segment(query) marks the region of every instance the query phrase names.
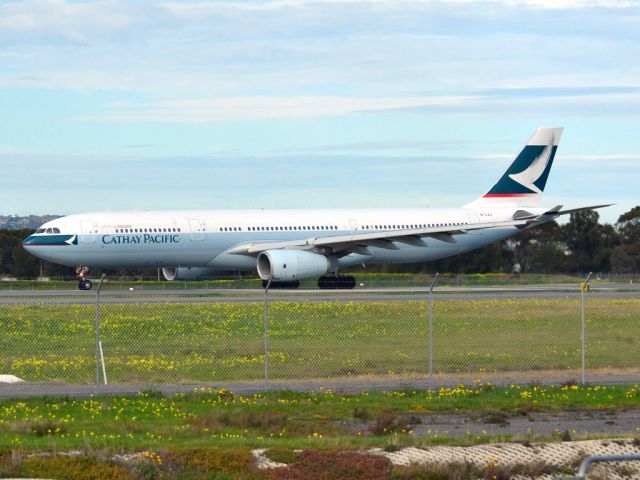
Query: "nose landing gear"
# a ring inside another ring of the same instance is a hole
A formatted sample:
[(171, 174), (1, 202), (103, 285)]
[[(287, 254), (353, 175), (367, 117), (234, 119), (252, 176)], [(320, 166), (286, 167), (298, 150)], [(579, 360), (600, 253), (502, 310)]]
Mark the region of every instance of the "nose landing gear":
[(91, 290), (92, 286), (92, 282), (85, 277), (90, 271), (89, 267), (83, 266), (76, 268), (76, 274), (79, 278), (78, 285), (78, 290)]

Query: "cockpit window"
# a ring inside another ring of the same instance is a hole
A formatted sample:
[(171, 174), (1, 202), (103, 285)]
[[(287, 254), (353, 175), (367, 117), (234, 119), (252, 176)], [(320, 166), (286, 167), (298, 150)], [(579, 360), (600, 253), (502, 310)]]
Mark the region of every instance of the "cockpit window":
[(47, 228), (46, 231), (46, 233), (53, 233), (52, 228)]
[(45, 229), (44, 228), (40, 228), (36, 230), (36, 234), (38, 234), (45, 233)]
[(54, 234), (58, 234), (60, 233), (60, 229), (55, 227), (53, 228), (52, 229)]

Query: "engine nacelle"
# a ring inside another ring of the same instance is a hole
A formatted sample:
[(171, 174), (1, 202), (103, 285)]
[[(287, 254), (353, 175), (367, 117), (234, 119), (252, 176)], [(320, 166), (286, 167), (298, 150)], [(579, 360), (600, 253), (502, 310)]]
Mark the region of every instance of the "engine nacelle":
[(260, 253), (257, 259), (257, 270), (261, 279), (267, 280), (272, 276), (274, 281), (292, 281), (321, 276), (335, 270), (335, 261), (322, 255), (300, 250), (270, 250)]
[(205, 267), (179, 267), (175, 268), (162, 268), (162, 274), (167, 281), (182, 280), (212, 279), (220, 276), (224, 274), (224, 272)]

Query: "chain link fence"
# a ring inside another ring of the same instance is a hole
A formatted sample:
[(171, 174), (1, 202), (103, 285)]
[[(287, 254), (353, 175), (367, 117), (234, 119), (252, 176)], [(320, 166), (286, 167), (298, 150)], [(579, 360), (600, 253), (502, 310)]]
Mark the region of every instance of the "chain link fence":
[[(576, 286), (568, 288), (470, 289), (463, 291), (437, 287), (430, 293), (427, 284), (422, 291), (270, 291), (267, 298), (262, 290), (232, 293), (211, 291), (195, 293), (180, 291), (159, 293), (117, 292), (65, 292), (33, 294), (7, 294), (0, 296), (0, 375), (12, 375), (65, 395), (68, 385), (174, 386), (251, 384), (259, 388), (295, 388), (308, 387), (369, 389), (390, 386), (423, 386), (476, 381), (500, 383), (559, 382), (639, 382), (640, 338), (640, 296), (637, 291), (617, 289), (583, 292)], [(0, 394), (10, 386), (0, 384)]]

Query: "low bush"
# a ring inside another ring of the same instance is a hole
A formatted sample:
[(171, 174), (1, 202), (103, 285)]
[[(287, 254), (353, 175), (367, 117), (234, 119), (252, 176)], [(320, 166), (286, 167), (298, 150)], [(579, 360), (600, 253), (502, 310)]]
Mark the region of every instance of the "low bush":
[(336, 479), (345, 480), (388, 480), (391, 470), (391, 462), (382, 456), (362, 454), (355, 452), (308, 451), (302, 454), (300, 460), (286, 467), (273, 470), (272, 474), (275, 478), (283, 480), (332, 480)]
[(387, 435), (395, 433), (407, 433), (411, 428), (410, 424), (405, 416), (395, 414), (395, 413), (390, 410), (386, 410), (375, 419), (374, 423), (369, 426), (368, 429), (372, 434), (380, 436), (381, 435)]
[(175, 471), (191, 471), (203, 474), (217, 474), (221, 473), (228, 474), (246, 471), (251, 466), (253, 457), (248, 449), (240, 448), (182, 448), (172, 450), (166, 453), (166, 459), (167, 467)]
[(40, 437), (46, 436), (57, 435), (67, 432), (67, 427), (64, 423), (56, 422), (50, 419), (45, 419), (47, 420), (35, 421), (29, 424), (29, 430), (37, 436)]
[(301, 456), (301, 453), (287, 448), (271, 448), (266, 451), (264, 455), (271, 461), (280, 463), (289, 464), (293, 463), (299, 460)]
[(95, 457), (71, 457), (58, 455), (46, 457), (36, 456), (26, 457), (11, 473), (15, 476), (65, 479), (74, 480), (136, 480), (137, 476), (127, 467), (114, 463), (101, 461)]

